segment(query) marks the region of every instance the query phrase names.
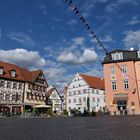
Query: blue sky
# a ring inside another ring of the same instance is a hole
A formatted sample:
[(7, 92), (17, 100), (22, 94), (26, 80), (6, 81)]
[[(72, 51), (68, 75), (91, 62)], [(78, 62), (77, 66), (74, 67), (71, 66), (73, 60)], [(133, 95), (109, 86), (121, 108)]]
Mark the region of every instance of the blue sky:
[[(23, 67), (27, 67), (30, 69), (42, 69), (46, 76), (49, 83), (61, 89), (68, 83), (70, 82), (72, 78), (77, 72), (84, 73), (95, 76), (103, 76), (103, 68), (101, 64), (105, 55), (104, 51), (98, 45), (95, 40), (91, 39), (87, 31), (79, 19), (79, 16), (74, 14), (65, 1), (66, 0), (52, 0), (54, 1), (46, 0), (0, 0), (0, 60), (9, 62), (17, 64)], [(128, 49), (133, 46), (136, 49), (140, 49), (140, 0), (73, 0), (73, 2), (90, 25), (104, 45), (108, 51), (115, 49)]]

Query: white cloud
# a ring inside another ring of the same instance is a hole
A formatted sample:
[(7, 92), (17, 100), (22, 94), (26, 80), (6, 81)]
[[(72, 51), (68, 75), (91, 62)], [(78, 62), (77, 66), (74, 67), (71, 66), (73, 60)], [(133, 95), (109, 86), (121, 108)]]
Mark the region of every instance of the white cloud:
[(83, 3), (81, 9), (80, 7), (81, 12), (84, 17), (88, 17), (92, 14), (91, 13), (93, 14), (92, 9), (93, 9), (97, 6), (95, 5), (99, 3), (100, 4), (108, 2), (110, 0), (85, 0), (85, 3)]
[(7, 35), (10, 39), (15, 41), (25, 46), (32, 46), (30, 47), (35, 46), (36, 46), (36, 42), (28, 35), (21, 32), (20, 33), (12, 32), (8, 32)]
[(45, 66), (46, 62), (46, 60), (39, 55), (39, 52), (35, 51), (30, 51), (23, 49), (15, 49), (13, 50), (0, 50), (0, 60), (3, 61), (9, 62), (12, 63), (19, 65), (23, 67), (34, 68), (39, 68), (43, 66)]
[(48, 83), (52, 85), (60, 90), (61, 89), (62, 91), (64, 87), (69, 80), (69, 76), (67, 75), (68, 76), (64, 76), (66, 71), (66, 69), (62, 67), (57, 67), (57, 69), (54, 65), (54, 67), (51, 67), (44, 69), (43, 73), (44, 72), (47, 78)]
[(105, 38), (102, 38), (101, 41), (106, 43), (110, 42), (114, 42), (114, 41), (111, 35), (106, 35)]
[(48, 15), (46, 14), (48, 13), (46, 9), (47, 9), (45, 4), (41, 4), (40, 6), (39, 4), (39, 7), (42, 11), (44, 15)]
[(84, 40), (86, 40), (82, 37), (75, 37), (77, 38), (73, 38), (72, 41), (74, 44), (75, 45), (83, 45), (84, 44)]
[(97, 53), (96, 55), (95, 51), (89, 49), (85, 49), (83, 53), (84, 54), (77, 55), (70, 52), (68, 53), (69, 52), (64, 52), (57, 57), (57, 60), (63, 63), (72, 64), (72, 65), (83, 64), (95, 62), (97, 59)]
[(58, 68), (52, 67), (48, 68), (45, 70), (45, 72), (49, 78), (54, 80), (54, 81), (58, 79), (63, 76), (64, 72), (65, 74), (65, 69), (61, 67)]
[(73, 19), (72, 19), (65, 24), (70, 25), (74, 25), (78, 23), (77, 20)]
[(138, 47), (140, 50), (140, 30), (136, 30), (138, 31), (129, 31), (125, 33), (126, 35), (124, 39), (123, 40), (124, 43), (126, 47), (136, 47), (134, 48)]
[(130, 25), (135, 25), (140, 23), (140, 18), (139, 20), (137, 16), (133, 16), (132, 19), (127, 23)]
[(92, 69), (94, 68), (90, 69), (92, 70), (86, 72), (86, 74), (91, 75), (97, 77), (103, 77), (103, 70), (102, 69), (100, 70), (97, 68)]
[(105, 7), (106, 12), (110, 13), (115, 12), (117, 12), (117, 10), (121, 5), (128, 4), (135, 6), (137, 6), (139, 4), (138, 1), (139, 0), (119, 0), (115, 1), (111, 3), (108, 4), (106, 8)]

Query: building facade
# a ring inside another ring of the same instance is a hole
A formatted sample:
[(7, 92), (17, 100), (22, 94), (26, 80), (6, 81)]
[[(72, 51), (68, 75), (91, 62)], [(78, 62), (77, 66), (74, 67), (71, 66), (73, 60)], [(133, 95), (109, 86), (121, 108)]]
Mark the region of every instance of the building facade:
[(123, 110), (124, 112), (126, 109), (128, 113), (131, 114), (134, 112), (136, 113), (134, 114), (140, 114), (140, 68), (140, 51), (132, 50), (115, 50), (108, 53), (107, 53), (104, 59), (103, 65), (104, 67), (105, 90), (106, 94), (106, 103), (108, 108), (112, 115), (113, 114), (120, 114), (120, 111)]
[(105, 106), (105, 101), (104, 84), (104, 80), (102, 78), (94, 77), (83, 74), (80, 74), (78, 72), (72, 80), (68, 87), (67, 92), (67, 97), (66, 101), (68, 114), (71, 115), (71, 110), (74, 109), (78, 110), (82, 113), (84, 113), (84, 110), (86, 110), (90, 112), (94, 111), (95, 112), (102, 111), (104, 106)]
[(44, 75), (42, 71), (40, 70), (33, 71), (29, 71), (27, 69), (23, 71), (26, 71), (25, 84), (24, 98), (24, 102), (23, 102), (25, 109), (32, 109), (34, 106), (39, 105), (44, 105), (46, 100), (46, 96), (48, 84), (47, 83)]
[(62, 100), (60, 96), (58, 91), (57, 90), (57, 89), (52, 86), (49, 86), (47, 89), (47, 95), (46, 95), (48, 99), (49, 103), (45, 103), (52, 106), (52, 111), (58, 113), (56, 114), (60, 114), (62, 111)]
[(64, 86), (63, 97), (63, 110), (67, 108), (67, 92), (68, 86), (66, 86), (65, 88)]
[(26, 69), (20, 67), (16, 65), (0, 61), (0, 111), (3, 112), (11, 113), (15, 114), (18, 112), (23, 112), (23, 109), (25, 109), (27, 105), (32, 107), (36, 105), (45, 104), (46, 97), (46, 93), (45, 95), (48, 86), (42, 71), (39, 70), (35, 71), (30, 71)]

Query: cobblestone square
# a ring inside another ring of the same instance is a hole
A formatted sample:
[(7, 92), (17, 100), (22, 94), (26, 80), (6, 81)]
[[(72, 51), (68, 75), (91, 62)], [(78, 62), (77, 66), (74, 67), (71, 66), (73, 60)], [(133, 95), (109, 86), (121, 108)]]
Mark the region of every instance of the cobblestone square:
[(72, 117), (50, 118), (1, 118), (0, 121), (0, 139), (3, 140), (139, 140), (140, 138), (140, 116), (103, 116), (99, 117)]

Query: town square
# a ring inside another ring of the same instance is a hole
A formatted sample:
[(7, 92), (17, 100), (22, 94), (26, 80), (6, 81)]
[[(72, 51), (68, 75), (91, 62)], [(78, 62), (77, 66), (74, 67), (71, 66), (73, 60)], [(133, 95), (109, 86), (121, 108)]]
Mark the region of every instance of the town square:
[(139, 116), (118, 116), (107, 116), (109, 117), (103, 116), (105, 117), (68, 117), (54, 118), (48, 119), (46, 118), (42, 119), (37, 118), (27, 119), (20, 119), (12, 118), (0, 119), (0, 138), (3, 140), (56, 140), (138, 140), (140, 136), (139, 129), (140, 131), (140, 120)]
[(140, 140), (140, 58), (140, 0), (51, 0), (0, 0), (0, 140)]

